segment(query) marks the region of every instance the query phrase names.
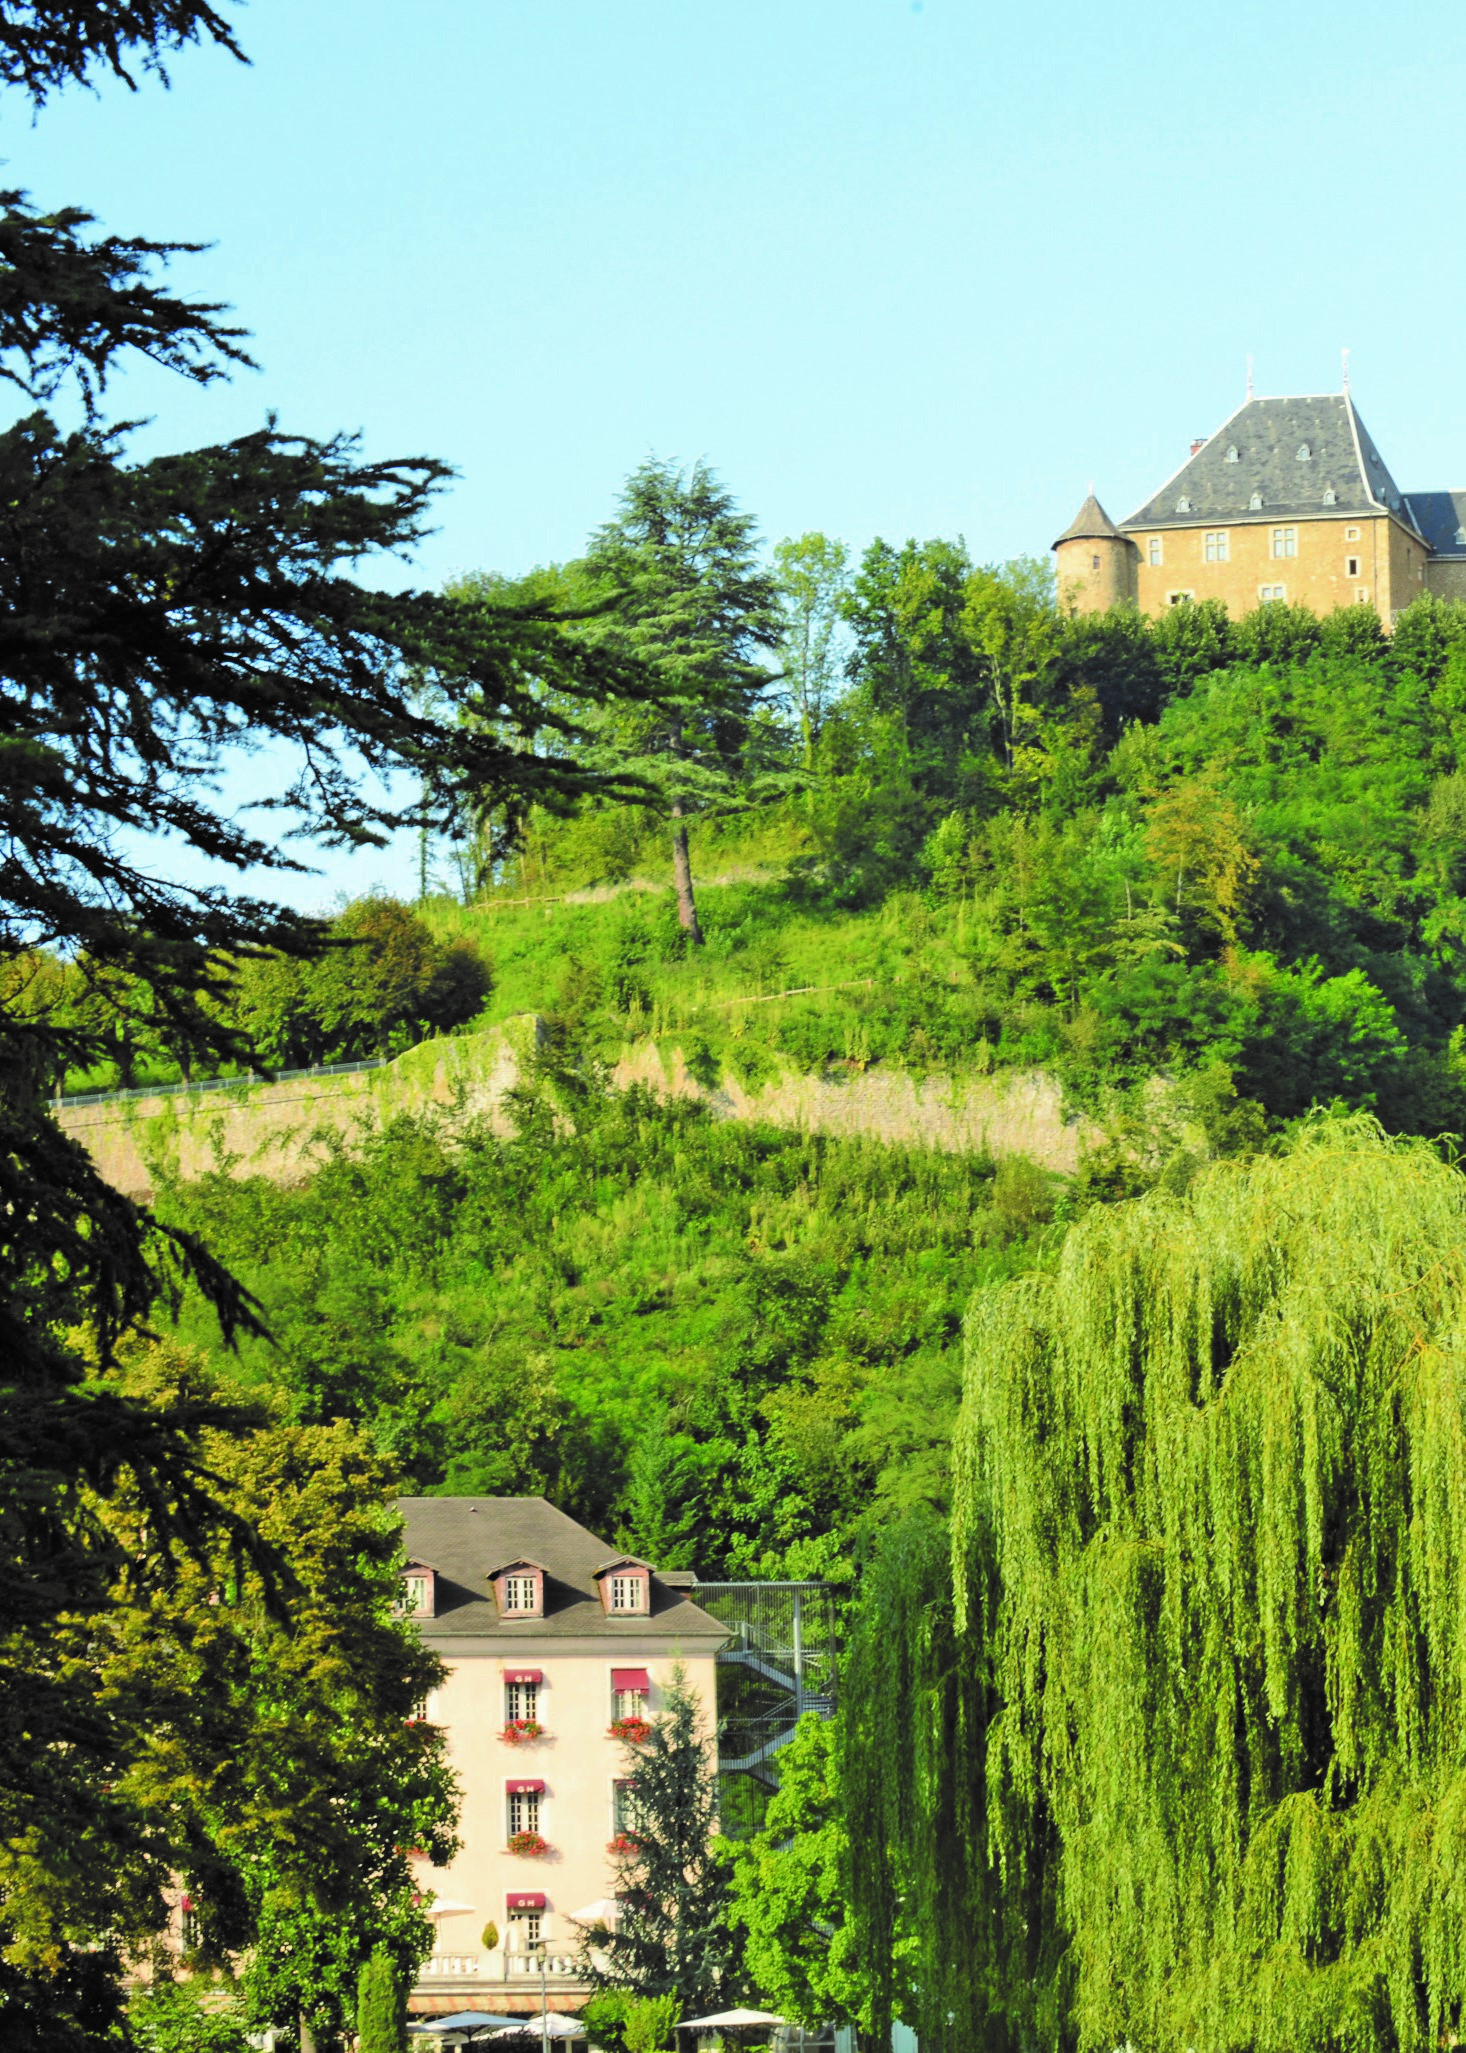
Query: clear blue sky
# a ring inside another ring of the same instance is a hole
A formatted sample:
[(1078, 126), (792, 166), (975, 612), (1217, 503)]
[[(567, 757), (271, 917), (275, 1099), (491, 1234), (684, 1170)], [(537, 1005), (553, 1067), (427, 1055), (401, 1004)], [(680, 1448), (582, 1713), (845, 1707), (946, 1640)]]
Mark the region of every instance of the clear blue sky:
[[(578, 551), (642, 456), (708, 457), (772, 538), (817, 526), (848, 541), (962, 533), (979, 560), (1045, 550), (1093, 481), (1112, 515), (1125, 515), (1240, 401), (1249, 350), (1261, 392), (1335, 390), (1345, 343), (1361, 410), (1402, 487), (1466, 486), (1466, 272), (1462, 266), (1466, 8), (1441, 0), (1110, 7), (1056, 0), (1041, 8), (938, 0), (256, 0), (236, 12), (250, 68), (210, 51), (175, 60), (172, 86), (67, 93), (39, 116), (0, 107), (7, 178), (44, 203), (84, 202), (116, 231), (214, 242), (176, 280), (235, 305), (262, 367), (207, 396), (144, 374), (121, 394), (128, 410), (155, 414), (150, 443), (173, 447), (251, 428), (273, 407), (287, 428), (363, 430), (369, 454), (434, 453), (462, 473), (414, 575), (428, 582), (470, 566), (512, 571)], [(402, 886), (405, 854), (376, 864), (379, 881)]]

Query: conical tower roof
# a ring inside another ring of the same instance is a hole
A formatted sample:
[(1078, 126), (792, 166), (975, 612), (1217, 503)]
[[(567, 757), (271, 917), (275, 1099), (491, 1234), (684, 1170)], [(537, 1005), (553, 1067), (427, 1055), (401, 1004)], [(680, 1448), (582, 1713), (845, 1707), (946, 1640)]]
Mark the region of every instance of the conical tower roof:
[(1074, 519), (1052, 546), (1056, 548), (1065, 542), (1078, 539), (1121, 539), (1119, 532), (1091, 490)]

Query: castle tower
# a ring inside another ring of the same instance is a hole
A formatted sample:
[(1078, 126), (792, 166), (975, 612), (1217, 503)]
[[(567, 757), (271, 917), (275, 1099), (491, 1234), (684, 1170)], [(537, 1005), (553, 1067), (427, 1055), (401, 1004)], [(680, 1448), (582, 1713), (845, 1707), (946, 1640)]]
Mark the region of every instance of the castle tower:
[(1079, 613), (1101, 612), (1135, 600), (1137, 552), (1134, 544), (1116, 528), (1091, 491), (1074, 520), (1054, 544), (1058, 594), (1061, 609)]

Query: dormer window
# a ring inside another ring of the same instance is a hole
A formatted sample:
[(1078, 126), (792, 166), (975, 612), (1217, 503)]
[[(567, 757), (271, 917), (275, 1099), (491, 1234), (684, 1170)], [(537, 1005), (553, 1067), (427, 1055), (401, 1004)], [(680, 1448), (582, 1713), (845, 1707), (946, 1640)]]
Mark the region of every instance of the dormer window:
[(601, 1566), (594, 1576), (600, 1589), (605, 1612), (612, 1616), (644, 1616), (650, 1613), (650, 1565), (633, 1557), (619, 1557)]
[(544, 1610), (544, 1568), (539, 1564), (523, 1559), (504, 1564), (490, 1573), (500, 1618), (504, 1620), (541, 1618)]
[(1310, 446), (1305, 442), (1298, 448), (1296, 460), (1304, 463), (1312, 461), (1312, 454)]
[(1236, 464), (1239, 460), (1239, 453), (1236, 445), (1229, 445), (1225, 453), (1224, 461), (1229, 464)]
[(1455, 545), (1459, 547), (1466, 547), (1466, 526), (1458, 526), (1454, 539)]
[(1189, 514), (1192, 509), (1189, 497), (1183, 495), (1177, 500), (1176, 510), (1178, 514)]
[(1330, 487), (1326, 488), (1323, 494), (1323, 505), (1332, 506), (1337, 503), (1337, 495), (1334, 488)]
[(431, 1566), (411, 1560), (402, 1572), (401, 1587), (398, 1609), (401, 1616), (431, 1619), (435, 1614), (435, 1573)]
[(1263, 500), (1262, 495), (1258, 492), (1253, 492), (1249, 501), (1250, 510), (1260, 510), (1263, 505)]

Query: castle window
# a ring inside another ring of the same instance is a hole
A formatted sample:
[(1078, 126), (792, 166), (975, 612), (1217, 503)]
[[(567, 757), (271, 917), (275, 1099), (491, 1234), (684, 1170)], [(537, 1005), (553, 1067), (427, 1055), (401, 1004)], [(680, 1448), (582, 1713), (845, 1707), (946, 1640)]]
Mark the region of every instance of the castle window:
[(1360, 558), (1356, 556), (1351, 556), (1346, 559), (1346, 577), (1353, 579), (1359, 578), (1360, 570)]
[(1229, 562), (1229, 531), (1207, 531), (1204, 536), (1204, 560), (1208, 562)]
[(1091, 559), (1093, 571), (1098, 572), (1101, 567), (1101, 557), (1097, 554), (1093, 554)]
[(1331, 506), (1337, 504), (1337, 495), (1334, 488), (1330, 487), (1326, 488), (1323, 494), (1323, 504)]
[(1360, 539), (1361, 531), (1357, 525), (1351, 525), (1346, 527), (1345, 532), (1345, 537), (1346, 541), (1356, 541)]
[(1180, 590), (1178, 591), (1168, 592), (1166, 596), (1168, 604), (1174, 606), (1189, 603), (1194, 600), (1194, 592), (1190, 590)]
[(1151, 566), (1160, 566), (1163, 562), (1163, 547), (1162, 538), (1153, 535), (1148, 542), (1148, 561)]
[(1254, 492), (1250, 498), (1249, 504), (1250, 510), (1261, 510), (1263, 503), (1262, 495), (1258, 492)]
[(1274, 558), (1292, 558), (1297, 556), (1297, 530), (1293, 527), (1281, 527), (1272, 529), (1271, 542), (1271, 553)]
[(1192, 511), (1190, 498), (1184, 495), (1177, 500), (1176, 512), (1183, 514), (1188, 514)]
[(1286, 586), (1282, 584), (1270, 584), (1259, 587), (1259, 599), (1261, 603), (1277, 603), (1286, 601)]
[(1359, 586), (1355, 592), (1355, 601), (1359, 604), (1369, 604), (1370, 594), (1368, 586)]
[(1312, 460), (1311, 448), (1306, 442), (1298, 448), (1296, 460), (1300, 462), (1308, 462)]
[(1239, 458), (1239, 453), (1236, 445), (1229, 445), (1225, 453), (1224, 461), (1230, 464), (1234, 464), (1238, 462)]

